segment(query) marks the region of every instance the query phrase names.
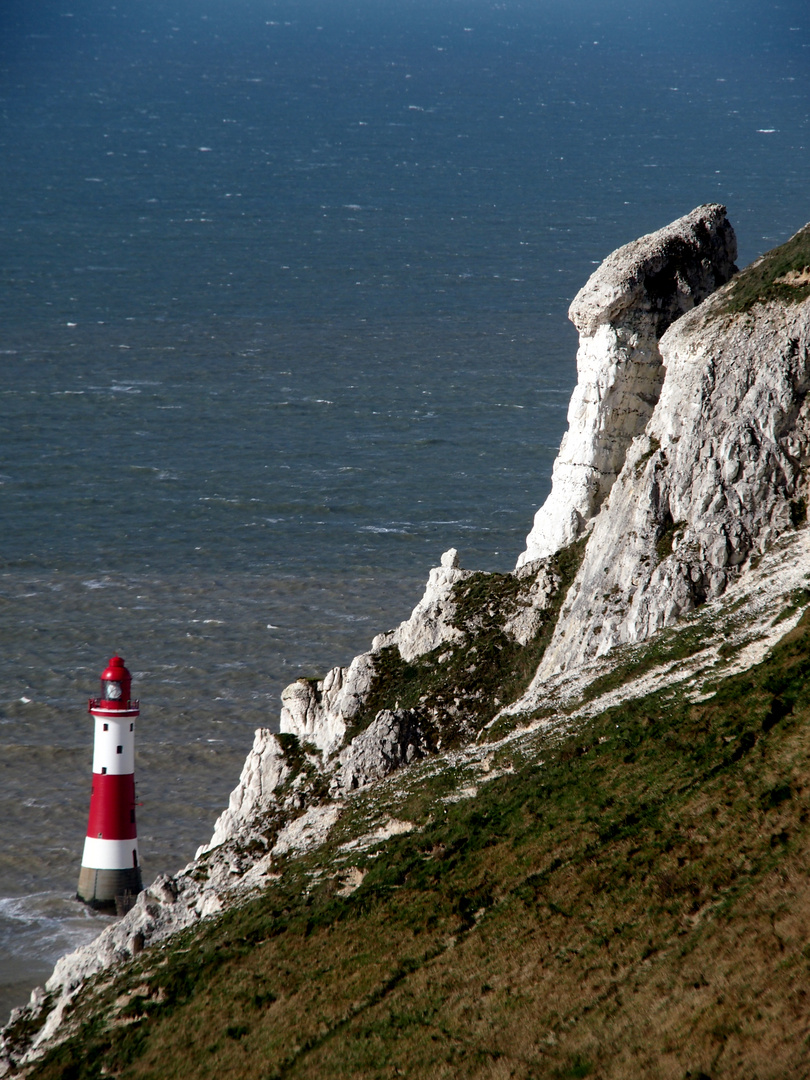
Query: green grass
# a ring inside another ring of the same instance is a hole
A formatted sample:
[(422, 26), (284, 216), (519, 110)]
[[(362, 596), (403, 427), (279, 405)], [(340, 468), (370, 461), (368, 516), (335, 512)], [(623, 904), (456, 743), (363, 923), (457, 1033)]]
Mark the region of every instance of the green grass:
[(771, 625), (776, 625), (794, 615), (799, 608), (807, 605), (810, 600), (810, 590), (803, 587), (794, 590), (791, 594), (788, 603), (774, 619)]
[(780, 279), (810, 268), (810, 226), (806, 226), (784, 244), (772, 250), (740, 273), (732, 282), (723, 310), (732, 313), (743, 313), (749, 311), (755, 303), (765, 303), (775, 300), (790, 304), (801, 302), (810, 295), (810, 281), (799, 284), (790, 284)]
[[(287, 863), (282, 878), (255, 900), (143, 954), (114, 981), (98, 977), (79, 1002), (80, 1030), (31, 1071), (31, 1080), (99, 1080), (104, 1076), (163, 1078), (468, 1077), (645, 1077), (778, 1078), (807, 1072), (805, 988), (810, 971), (806, 927), (810, 919), (810, 679), (810, 623), (807, 616), (757, 668), (720, 683), (714, 698), (696, 705), (655, 694), (604, 713), (564, 736), (526, 743), (511, 772), (481, 784), (476, 798), (444, 802), (455, 784), (467, 781), (433, 762), (387, 786), (358, 795), (325, 849)], [(338, 896), (340, 845), (387, 801), (400, 817), (410, 804), (422, 827), (352, 859), (366, 875), (351, 897)]]
[(668, 523), (664, 523), (661, 528), (660, 534), (656, 542), (656, 555), (659, 563), (663, 561), (672, 554), (675, 540), (681, 536), (687, 526), (687, 522), (683, 521), (678, 522), (674, 522), (670, 519)]
[(664, 629), (639, 647), (626, 650), (627, 659), (614, 665), (609, 671), (593, 680), (587, 686), (578, 704), (589, 702), (634, 680), (652, 669), (681, 660), (686, 660), (708, 646), (714, 639), (716, 629), (700, 618), (679, 627)]

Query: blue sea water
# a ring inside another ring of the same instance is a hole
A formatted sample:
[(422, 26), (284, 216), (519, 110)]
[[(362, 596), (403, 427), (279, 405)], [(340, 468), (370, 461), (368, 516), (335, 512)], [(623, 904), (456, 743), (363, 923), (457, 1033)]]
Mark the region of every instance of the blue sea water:
[(0, 10), (0, 506), (0, 1015), (23, 1000), (60, 954), (105, 924), (72, 902), (87, 815), (92, 735), (85, 704), (109, 655), (124, 654), (143, 704), (137, 743), (140, 838), (146, 878), (181, 867), (210, 833), (259, 725), (275, 725), (282, 686), (345, 661), (410, 612), (442, 550), (456, 545), (466, 566), (505, 570), (514, 565), (536, 507), (546, 495), (575, 377), (576, 337), (565, 316), (572, 297), (609, 251), (707, 201), (724, 202), (739, 236), (741, 265), (788, 237), (809, 218), (807, 193), (810, 26), (805, 0), (766, 5), (750, 0), (430, 0), (40, 0), (7, 0)]

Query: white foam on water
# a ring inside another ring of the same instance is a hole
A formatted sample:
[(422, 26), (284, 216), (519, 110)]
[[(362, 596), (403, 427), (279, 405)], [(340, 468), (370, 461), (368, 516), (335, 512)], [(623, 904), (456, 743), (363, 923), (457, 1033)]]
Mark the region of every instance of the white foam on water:
[[(93, 939), (108, 924), (108, 919), (99, 915), (67, 893), (41, 892), (25, 896), (0, 898), (0, 957), (19, 957), (29, 961), (41, 960), (53, 964), (62, 955)], [(0, 985), (7, 983), (7, 965), (0, 961)]]
[(91, 941), (107, 926), (111, 918), (99, 915), (66, 893), (41, 892), (24, 896), (0, 898), (0, 1026), (4, 1023), (11, 1009), (24, 1003), (28, 996), (32, 983), (45, 983), (59, 957)]

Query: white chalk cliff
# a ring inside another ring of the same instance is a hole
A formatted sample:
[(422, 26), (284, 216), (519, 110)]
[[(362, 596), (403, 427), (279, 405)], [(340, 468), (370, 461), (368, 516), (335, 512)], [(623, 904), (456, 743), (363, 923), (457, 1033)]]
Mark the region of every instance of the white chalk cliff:
[(806, 397), (810, 384), (810, 303), (770, 303), (743, 317), (726, 313), (727, 291), (723, 290), (677, 322), (659, 342), (666, 375), (658, 404), (644, 432), (631, 443), (623, 468), (593, 526), (582, 565), (538, 674), (539, 678), (604, 653), (618, 643), (640, 640), (723, 592), (751, 558), (805, 519), (806, 478), (810, 455), (810, 417)]
[[(535, 710), (548, 682), (564, 678), (621, 643), (638, 641), (748, 578), (757, 582), (757, 557), (805, 522), (810, 449), (810, 274), (799, 264), (780, 277), (787, 291), (760, 302), (734, 307), (736, 241), (723, 207), (710, 204), (616, 252), (597, 270), (570, 308), (580, 333), (579, 378), (569, 410), (569, 428), (554, 468), (553, 486), (512, 575), (487, 575), (460, 568), (456, 550), (446, 552), (409, 620), (374, 639), (369, 650), (319, 681), (299, 680), (283, 691), (279, 733), (259, 728), (241, 776), (209, 842), (177, 876), (160, 878), (141, 894), (133, 910), (88, 946), (60, 960), (50, 980), (13, 1019), (28, 1034), (15, 1043), (0, 1035), (0, 1076), (11, 1074), (62, 1037), (70, 1006), (86, 979), (272, 883), (277, 858), (321, 843), (354, 792), (448, 745), (460, 752), (492, 733), (500, 715)], [(804, 232), (810, 265), (810, 226)]]
[(736, 239), (723, 206), (711, 204), (699, 208), (667, 227), (624, 246), (608, 257), (576, 296), (568, 312), (581, 337), (577, 357), (578, 381), (568, 409), (568, 428), (553, 467), (551, 494), (537, 513), (518, 566), (549, 555), (576, 540), (596, 514), (620, 472), (631, 441), (643, 431), (658, 400), (664, 376), (659, 340), (671, 323), (705, 299), (735, 273)]

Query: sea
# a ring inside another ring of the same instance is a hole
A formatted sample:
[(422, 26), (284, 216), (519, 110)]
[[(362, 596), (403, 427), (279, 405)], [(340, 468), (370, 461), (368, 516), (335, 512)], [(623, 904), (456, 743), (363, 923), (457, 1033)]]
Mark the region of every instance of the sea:
[(92, 728), (86, 705), (110, 656), (124, 656), (141, 702), (136, 748), (139, 835), (145, 880), (181, 869), (209, 838), (259, 726), (277, 727), (282, 687), (343, 663), (409, 614), (443, 551), (456, 546), (465, 568), (512, 569), (549, 483), (575, 377), (576, 335), (566, 318), (569, 302), (607, 253), (708, 201), (725, 203), (740, 241), (740, 266), (787, 238), (809, 218), (810, 14), (805, 0), (370, 0), (7, 0), (0, 11), (0, 1022), (48, 977), (55, 961), (109, 924), (74, 900), (91, 788)]

